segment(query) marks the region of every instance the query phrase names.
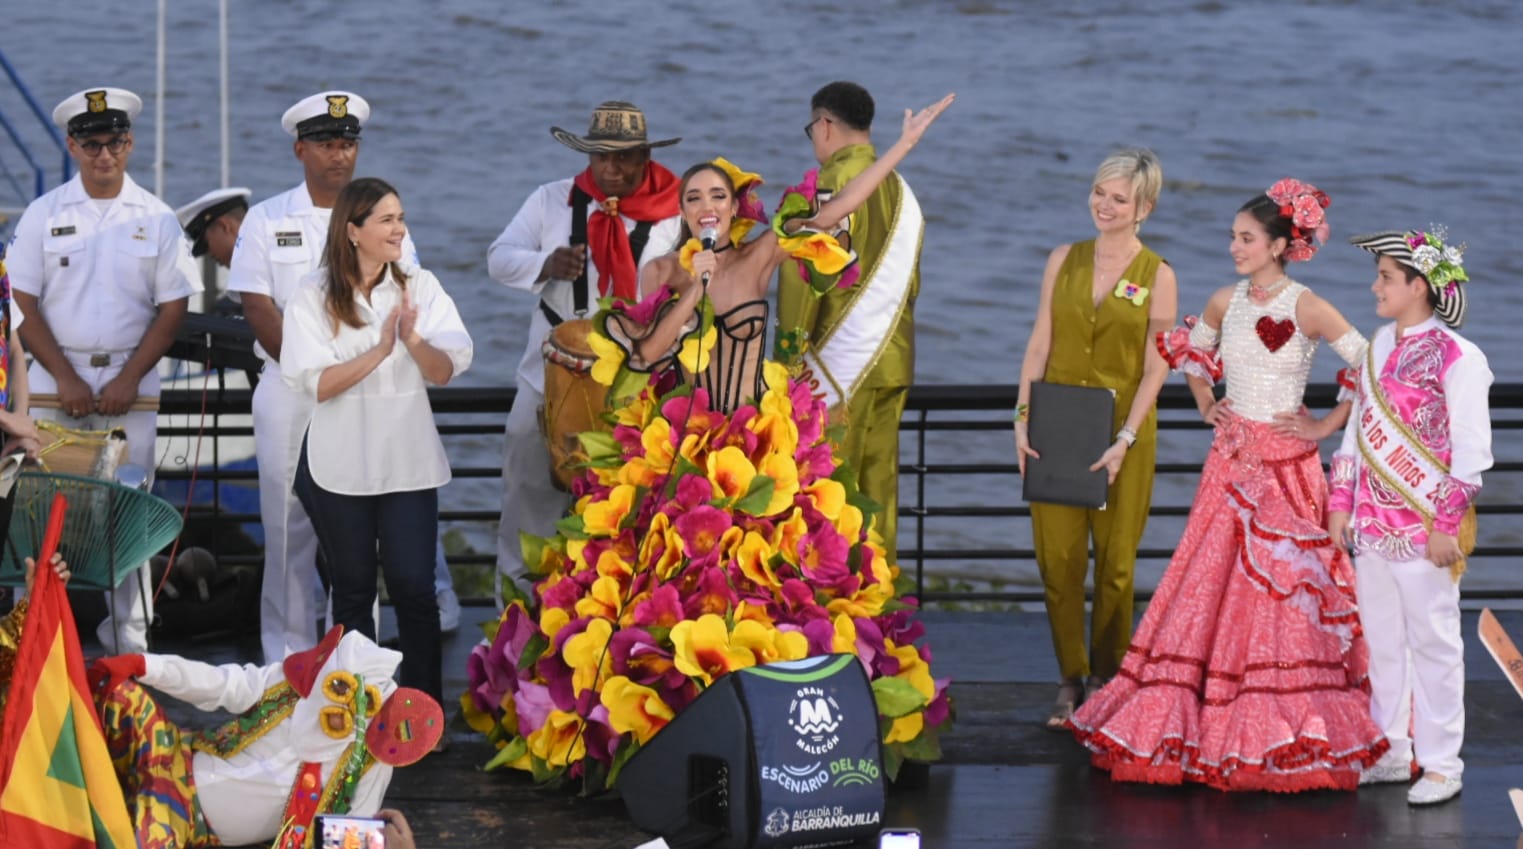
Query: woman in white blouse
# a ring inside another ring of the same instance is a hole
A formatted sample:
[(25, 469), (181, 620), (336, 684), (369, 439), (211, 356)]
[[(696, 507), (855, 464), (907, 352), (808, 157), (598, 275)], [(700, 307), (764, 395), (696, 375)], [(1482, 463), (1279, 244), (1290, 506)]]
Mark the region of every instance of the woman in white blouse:
[(314, 524), (329, 572), (334, 622), (374, 639), (373, 607), (380, 568), (396, 611), (403, 660), (398, 673), (402, 684), (423, 690), (442, 702), (440, 616), (433, 589), (439, 487), (451, 480), (450, 469), (426, 393), (427, 385), (443, 385), (470, 366), (473, 344), (455, 306), (432, 272), (400, 265), (406, 228), (399, 194), (382, 179), (364, 178), (352, 181), (336, 198), (321, 266), (306, 279), (284, 315), (283, 378), (294, 388), (317, 398), (296, 474), (295, 487)]

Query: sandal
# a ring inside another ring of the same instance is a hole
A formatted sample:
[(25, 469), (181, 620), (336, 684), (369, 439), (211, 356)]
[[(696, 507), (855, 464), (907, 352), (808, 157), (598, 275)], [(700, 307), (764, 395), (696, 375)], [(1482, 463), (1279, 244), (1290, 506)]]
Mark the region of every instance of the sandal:
[(1051, 730), (1060, 731), (1066, 731), (1069, 727), (1069, 721), (1073, 715), (1076, 707), (1082, 699), (1084, 691), (1083, 684), (1078, 680), (1066, 682), (1060, 685), (1056, 702), (1052, 711), (1045, 722), (1046, 727)]
[(1086, 679), (1084, 691), (1084, 699), (1088, 699), (1092, 697), (1110, 682), (1111, 678), (1092, 675)]

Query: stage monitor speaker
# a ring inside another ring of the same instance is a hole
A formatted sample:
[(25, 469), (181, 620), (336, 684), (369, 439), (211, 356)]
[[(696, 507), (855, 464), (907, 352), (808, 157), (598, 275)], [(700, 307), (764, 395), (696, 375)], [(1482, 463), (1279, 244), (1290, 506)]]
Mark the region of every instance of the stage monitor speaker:
[(877, 708), (864, 669), (853, 655), (836, 654), (743, 669), (718, 679), (626, 763), (616, 783), (634, 824), (663, 837), (675, 849), (703, 846), (742, 849), (850, 844), (877, 834), (885, 805)]

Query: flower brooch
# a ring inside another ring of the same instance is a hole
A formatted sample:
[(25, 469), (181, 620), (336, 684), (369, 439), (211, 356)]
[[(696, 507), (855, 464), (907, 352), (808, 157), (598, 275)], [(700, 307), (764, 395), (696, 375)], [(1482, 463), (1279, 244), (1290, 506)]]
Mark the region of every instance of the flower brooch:
[(1141, 307), (1147, 300), (1150, 290), (1141, 287), (1123, 278), (1117, 284), (1113, 292), (1113, 296), (1130, 302), (1136, 306)]

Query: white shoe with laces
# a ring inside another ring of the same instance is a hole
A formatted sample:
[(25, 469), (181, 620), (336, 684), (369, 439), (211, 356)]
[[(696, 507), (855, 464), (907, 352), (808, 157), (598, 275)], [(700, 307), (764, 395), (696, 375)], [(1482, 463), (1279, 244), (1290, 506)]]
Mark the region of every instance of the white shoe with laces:
[(445, 634), (452, 633), (459, 629), (461, 617), (461, 607), (457, 596), (453, 589), (445, 589), (436, 593), (436, 600), (439, 608), (440, 624), (440, 631)]
[(1461, 793), (1462, 783), (1460, 779), (1451, 777), (1435, 778), (1425, 776), (1413, 785), (1409, 791), (1407, 798), (1409, 805), (1417, 806), (1438, 804), (1446, 801)]

